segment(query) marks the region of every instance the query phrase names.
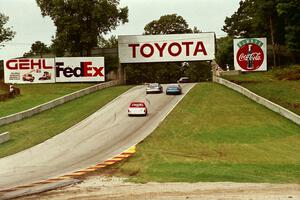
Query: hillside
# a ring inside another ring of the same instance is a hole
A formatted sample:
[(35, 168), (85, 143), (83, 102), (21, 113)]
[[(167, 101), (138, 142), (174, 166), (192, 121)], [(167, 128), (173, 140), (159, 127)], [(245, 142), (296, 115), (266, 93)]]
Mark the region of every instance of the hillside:
[(148, 138), (137, 146), (137, 154), (125, 162), (108, 169), (116, 175), (129, 177), (129, 180), (137, 182), (197, 182), (206, 181), (213, 182), (217, 181), (250, 182), (299, 183), (300, 177), (300, 127), (270, 110), (227, 88), (213, 83), (200, 83), (194, 87), (165, 120)]
[(273, 102), (274, 102), (294, 112), (300, 116), (300, 65), (292, 66), (269, 71), (267, 72), (262, 72), (244, 73), (238, 76), (225, 76), (225, 78), (242, 86), (252, 91), (257, 94), (266, 98)]

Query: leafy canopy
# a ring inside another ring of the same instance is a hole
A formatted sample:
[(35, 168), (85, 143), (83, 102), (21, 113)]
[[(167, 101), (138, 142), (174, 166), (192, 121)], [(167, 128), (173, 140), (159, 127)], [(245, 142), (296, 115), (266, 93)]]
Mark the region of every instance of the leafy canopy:
[(222, 30), (232, 37), (267, 37), (271, 40), (272, 39), (271, 43), (275, 44), (286, 45), (291, 49), (300, 49), (300, 4), (300, 0), (242, 0), (238, 9), (231, 17), (226, 17), (224, 26)]
[[(170, 15), (165, 15), (160, 17), (158, 20), (154, 20), (146, 25), (144, 29), (145, 31), (145, 33), (143, 34), (149, 35), (168, 34), (175, 34), (188, 33), (192, 33), (193, 31), (188, 25), (186, 21), (183, 17), (176, 14), (168, 14)], [(194, 26), (194, 31), (197, 32), (199, 32), (199, 30), (195, 27)]]
[(24, 57), (34, 56), (38, 56), (43, 57), (43, 54), (51, 52), (50, 51), (50, 49), (47, 45), (40, 41), (37, 41), (31, 45), (31, 49), (28, 53), (24, 53)]
[(1, 44), (4, 42), (8, 42), (8, 41), (12, 40), (16, 33), (9, 27), (7, 28), (4, 27), (7, 22), (8, 22), (9, 18), (10, 17), (3, 15), (5, 14), (0, 13), (0, 47), (5, 45)]
[(59, 54), (64, 54), (65, 50), (75, 54), (79, 51), (82, 56), (86, 52), (88, 56), (92, 48), (97, 46), (99, 36), (107, 33), (115, 29), (119, 24), (128, 22), (128, 7), (118, 8), (119, 0), (36, 0), (37, 3), (41, 10), (43, 16), (49, 16), (53, 21), (57, 28), (55, 38), (54, 36), (53, 42), (54, 50)]
[(295, 49), (300, 50), (300, 1), (298, 0), (280, 0), (276, 7), (279, 17), (280, 17), (284, 19), (285, 27), (284, 25), (285, 33), (285, 37), (286, 43), (291, 49)]
[(103, 37), (99, 37), (98, 42), (98, 46), (101, 48), (117, 48), (118, 46), (118, 40), (116, 36), (114, 35), (113, 34), (110, 38), (106, 39)]

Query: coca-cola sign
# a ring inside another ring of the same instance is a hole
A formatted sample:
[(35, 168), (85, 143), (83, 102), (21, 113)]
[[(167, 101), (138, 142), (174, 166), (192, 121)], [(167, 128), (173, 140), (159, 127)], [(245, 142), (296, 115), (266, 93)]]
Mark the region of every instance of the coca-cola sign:
[(235, 56), (234, 61), (235, 65), (235, 69), (245, 71), (265, 71), (267, 70), (266, 61), (266, 39), (264, 38), (249, 38), (245, 39), (235, 39), (234, 42), (234, 50)]

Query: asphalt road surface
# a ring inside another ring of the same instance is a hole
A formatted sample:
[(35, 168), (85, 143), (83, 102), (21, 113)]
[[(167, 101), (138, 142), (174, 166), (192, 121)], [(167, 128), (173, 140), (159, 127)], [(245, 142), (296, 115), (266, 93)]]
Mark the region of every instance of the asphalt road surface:
[[(0, 190), (57, 177), (79, 170), (86, 168), (109, 159), (121, 153), (130, 147), (138, 143), (148, 136), (159, 124), (173, 108), (195, 84), (182, 84), (183, 94), (177, 96), (161, 94), (146, 94), (145, 90), (147, 86), (137, 86), (117, 98), (98, 111), (81, 122), (58, 135), (36, 146), (11, 156), (0, 159)], [(127, 111), (130, 101), (146, 101), (148, 109), (148, 115), (145, 117), (127, 117)]]

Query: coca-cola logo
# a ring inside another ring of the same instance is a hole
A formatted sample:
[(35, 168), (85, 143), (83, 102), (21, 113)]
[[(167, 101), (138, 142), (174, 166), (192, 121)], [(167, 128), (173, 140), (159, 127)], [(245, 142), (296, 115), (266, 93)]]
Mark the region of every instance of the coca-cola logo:
[(249, 43), (244, 45), (238, 50), (236, 57), (239, 66), (245, 70), (252, 71), (258, 69), (262, 64), (264, 60), (264, 54), (262, 48), (258, 45), (253, 43)]

